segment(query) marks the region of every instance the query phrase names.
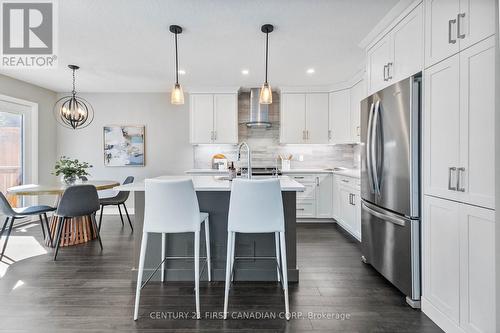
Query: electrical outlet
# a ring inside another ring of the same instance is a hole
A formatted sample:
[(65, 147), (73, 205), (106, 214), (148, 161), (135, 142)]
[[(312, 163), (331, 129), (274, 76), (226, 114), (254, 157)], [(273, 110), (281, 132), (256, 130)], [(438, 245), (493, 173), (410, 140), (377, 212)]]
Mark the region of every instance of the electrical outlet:
[(303, 155), (299, 155), (298, 160), (301, 162), (305, 161), (304, 160), (304, 156)]

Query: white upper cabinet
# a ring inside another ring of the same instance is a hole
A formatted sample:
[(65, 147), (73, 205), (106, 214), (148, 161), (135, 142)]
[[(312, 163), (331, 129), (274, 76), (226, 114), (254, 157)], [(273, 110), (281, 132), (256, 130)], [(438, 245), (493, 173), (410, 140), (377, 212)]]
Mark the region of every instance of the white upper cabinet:
[(350, 131), (350, 92), (349, 88), (344, 90), (337, 91), (329, 93), (329, 143), (347, 143), (351, 142)]
[(230, 144), (238, 142), (238, 114), (237, 110), (238, 106), (237, 94), (214, 94), (214, 142), (222, 144)]
[(366, 88), (365, 81), (361, 80), (352, 87), (350, 91), (350, 134), (349, 132), (351, 142), (360, 142), (360, 120), (361, 102), (366, 96)]
[(424, 193), (489, 208), (494, 208), (494, 145), (495, 87), (494, 71), (495, 65), (495, 45), (494, 36), (427, 69), (425, 75), (424, 126)]
[(211, 143), (213, 140), (213, 122), (214, 118), (213, 109), (213, 94), (190, 94), (190, 106), (189, 104), (190, 112), (190, 144)]
[(389, 69), (389, 75), (394, 77), (393, 82), (396, 82), (415, 74), (421, 71), (423, 66), (424, 49), (423, 28), (423, 9), (421, 4), (411, 12), (399, 23), (395, 27), (392, 32), (393, 46), (393, 65)]
[(280, 143), (305, 143), (306, 135), (305, 137), (306, 102), (306, 95), (303, 93), (285, 93), (281, 95), (281, 110), (280, 115), (281, 119), (280, 128)]
[(367, 53), (367, 68), (369, 87), (370, 92), (375, 92), (381, 90), (386, 84), (389, 79), (388, 70), (389, 72), (389, 65), (392, 64), (392, 53), (391, 40), (390, 36), (387, 36), (374, 45)]
[(426, 43), (425, 48), (425, 61), (426, 67), (430, 66), (490, 36), (495, 33), (495, 0), (425, 0), (425, 19), (426, 23), (425, 28)]
[(425, 34), (426, 38), (425, 47), (425, 61), (426, 67), (431, 65), (459, 51), (459, 45), (456, 33), (457, 23), (456, 19), (460, 9), (458, 0), (426, 0), (425, 5)]
[(237, 101), (237, 93), (219, 94), (201, 93), (203, 94), (190, 94), (190, 140), (191, 144), (207, 144), (211, 143), (228, 144), (235, 144), (238, 142)]
[(328, 116), (329, 110), (329, 102), (328, 93), (282, 93), (281, 98), (281, 115), (280, 142), (285, 143), (296, 144), (300, 143), (304, 144), (313, 143), (328, 143), (328, 126), (329, 120)]
[(327, 93), (311, 93), (306, 95), (306, 137), (307, 143), (328, 143), (328, 129), (329, 115), (328, 111), (329, 107), (329, 97)]
[(421, 71), (423, 66), (423, 13), (422, 4), (419, 4), (405, 16), (388, 32), (377, 42), (367, 50), (367, 65), (368, 93), (374, 93), (391, 84), (399, 81)]

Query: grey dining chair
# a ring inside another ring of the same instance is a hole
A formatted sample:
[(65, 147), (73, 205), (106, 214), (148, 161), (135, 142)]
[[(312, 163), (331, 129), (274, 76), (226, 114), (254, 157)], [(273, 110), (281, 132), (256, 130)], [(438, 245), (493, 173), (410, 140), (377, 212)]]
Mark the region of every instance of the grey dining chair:
[[(101, 209), (100, 210), (99, 229), (101, 228), (103, 213), (104, 206), (117, 206), (118, 208), (121, 220), (122, 226), (124, 225), (123, 215), (121, 210), (120, 205), (122, 205), (125, 211), (130, 227), (133, 232), (133, 228), (129, 214), (125, 203), (129, 196), (129, 191), (119, 191), (117, 195), (113, 197), (100, 198), (99, 201)], [(123, 185), (133, 183), (135, 177), (129, 176), (124, 180)]]
[[(19, 208), (13, 208), (7, 200), (3, 193), (0, 192), (0, 213), (6, 217), (2, 228), (0, 232), (0, 240), (8, 226), (6, 238), (0, 256), (0, 260), (2, 260), (6, 249), (7, 245), (13, 226), (15, 219), (22, 218), (22, 217), (38, 215), (40, 223), (44, 240), (48, 234), (51, 245), (52, 243), (52, 239), (51, 235), (47, 216), (47, 212), (50, 212), (56, 210), (56, 208), (49, 206), (45, 205), (41, 205), (31, 206)], [(47, 229), (47, 233), (46, 233), (43, 225), (44, 221)]]
[(103, 249), (99, 231), (94, 214), (99, 210), (99, 200), (96, 188), (92, 185), (75, 185), (67, 188), (64, 192), (59, 202), (55, 215), (58, 221), (55, 252), (53, 260), (56, 261), (61, 239), (62, 231), (68, 218), (87, 216), (91, 219), (93, 227), (90, 232), (96, 232), (96, 236), (99, 242), (101, 250)]

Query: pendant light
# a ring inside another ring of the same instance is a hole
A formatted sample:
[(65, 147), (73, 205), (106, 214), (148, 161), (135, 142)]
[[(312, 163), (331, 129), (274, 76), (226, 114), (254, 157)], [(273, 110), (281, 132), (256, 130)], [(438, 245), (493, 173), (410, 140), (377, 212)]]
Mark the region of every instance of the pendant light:
[(56, 119), (62, 126), (73, 129), (81, 129), (87, 127), (93, 121), (94, 115), (94, 110), (90, 103), (81, 97), (77, 96), (75, 82), (75, 71), (79, 69), (79, 66), (75, 65), (67, 65), (72, 71), (72, 77), (73, 83), (71, 95), (63, 97), (56, 102), (54, 108), (54, 112)]
[(179, 71), (178, 66), (178, 50), (177, 35), (181, 33), (182, 33), (182, 28), (180, 26), (176, 25), (171, 25), (169, 29), (175, 36), (175, 77), (176, 81), (173, 88), (171, 95), (171, 104), (178, 105), (183, 105), (184, 103), (184, 96), (182, 88), (179, 83), (178, 80)]
[(266, 24), (261, 27), (261, 31), (266, 34), (266, 43), (265, 52), (266, 50), (265, 58), (266, 56), (265, 63), (265, 81), (261, 88), (260, 92), (259, 101), (260, 104), (272, 104), (272, 92), (271, 87), (268, 82), (268, 51), (269, 33), (271, 33), (274, 29), (273, 25), (269, 24)]

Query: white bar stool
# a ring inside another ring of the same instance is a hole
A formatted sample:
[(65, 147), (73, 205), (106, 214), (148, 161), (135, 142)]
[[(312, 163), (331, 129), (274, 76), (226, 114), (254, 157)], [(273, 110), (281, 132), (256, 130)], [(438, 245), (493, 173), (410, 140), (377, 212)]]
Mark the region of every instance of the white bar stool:
[[(235, 239), (236, 233), (274, 233), (276, 245), (276, 256), (278, 275), (278, 281), (280, 281), (280, 272), (282, 278), (281, 280), (284, 292), (285, 302), (286, 320), (290, 319), (287, 270), (286, 245), (285, 237), (284, 216), (280, 181), (276, 179), (248, 180), (249, 179), (235, 179), (232, 183), (228, 220), (228, 232), (224, 308), (224, 319), (227, 319), (228, 307), (228, 298), (234, 263), (235, 255)], [(280, 258), (280, 247), (281, 249), (281, 261)]]
[[(198, 202), (194, 187), (191, 179), (177, 180), (145, 179), (145, 202), (144, 221), (139, 263), (134, 314), (134, 320), (138, 320), (138, 315), (140, 295), (141, 290), (161, 266), (162, 270), (161, 275), (161, 280), (164, 281), (164, 267), (166, 258), (178, 259), (186, 257), (165, 257), (165, 233), (179, 233), (194, 232), (194, 267), (196, 308), (197, 318), (200, 319), (199, 281), (200, 271), (199, 267), (200, 253), (200, 231), (201, 223), (205, 222), (206, 252), (206, 260), (208, 272), (208, 280), (211, 281), (210, 245), (209, 230), (209, 217), (208, 213), (200, 213)], [(142, 280), (148, 237), (150, 233), (162, 233), (162, 245), (161, 254), (163, 259), (143, 285)]]

